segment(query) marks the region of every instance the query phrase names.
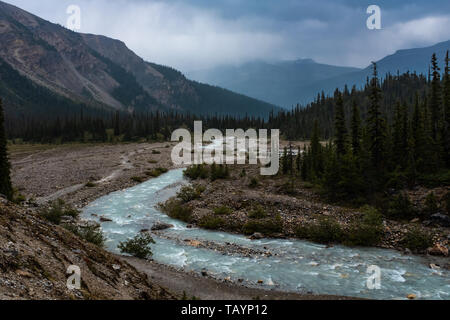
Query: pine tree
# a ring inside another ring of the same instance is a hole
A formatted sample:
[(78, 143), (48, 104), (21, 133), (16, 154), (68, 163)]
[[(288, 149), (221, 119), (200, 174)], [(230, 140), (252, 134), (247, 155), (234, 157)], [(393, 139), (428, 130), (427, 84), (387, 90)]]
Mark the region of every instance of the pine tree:
[(5, 129), (4, 124), (5, 120), (3, 110), (2, 100), (0, 98), (0, 193), (6, 196), (10, 200), (12, 200), (13, 194), (13, 190), (10, 177), (10, 164), (8, 159), (7, 150), (7, 142)]
[(387, 133), (386, 122), (380, 109), (381, 94), (381, 90), (379, 86), (379, 82), (376, 63), (373, 63), (373, 77), (370, 83), (370, 103), (367, 122), (371, 157), (372, 166), (375, 170), (374, 175), (374, 180), (379, 180), (376, 182), (381, 183), (385, 175), (385, 169), (386, 135)]
[(444, 159), (447, 166), (450, 166), (450, 80), (449, 57), (449, 51), (447, 51), (445, 60), (444, 81), (444, 95), (443, 93), (444, 103), (445, 121), (443, 131), (444, 129), (443, 136), (443, 141)]
[(342, 95), (338, 89), (335, 94), (336, 103), (335, 122), (335, 140), (337, 156), (339, 157), (345, 155), (347, 148), (347, 129), (345, 121), (345, 115)]
[(422, 112), (419, 100), (418, 94), (416, 93), (415, 103), (414, 108), (411, 127), (412, 127), (411, 133), (412, 137), (412, 152), (414, 160), (418, 168), (422, 168), (424, 155), (425, 151), (425, 144), (426, 142), (424, 116)]
[(442, 125), (442, 120), (441, 95), (441, 82), (438, 64), (436, 54), (433, 54), (431, 63), (432, 69), (432, 73), (431, 88), (430, 93), (429, 106), (431, 113), (431, 129), (432, 137), (435, 143), (439, 143)]
[(352, 142), (352, 146), (353, 154), (357, 156), (358, 155), (360, 154), (361, 150), (361, 122), (359, 110), (355, 100), (353, 100), (352, 113), (351, 128)]

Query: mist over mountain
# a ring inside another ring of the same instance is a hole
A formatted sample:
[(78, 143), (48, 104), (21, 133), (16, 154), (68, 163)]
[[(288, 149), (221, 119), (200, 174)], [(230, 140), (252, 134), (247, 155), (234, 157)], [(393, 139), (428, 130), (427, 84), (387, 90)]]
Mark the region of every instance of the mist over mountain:
[[(297, 104), (306, 104), (314, 100), (322, 90), (327, 94), (332, 94), (336, 88), (342, 88), (346, 85), (350, 87), (354, 85), (362, 87), (372, 72), (369, 60), (368, 67), (363, 69), (333, 66), (314, 62), (312, 59), (301, 59), (301, 60), (271, 63), (256, 61), (237, 66), (223, 66), (206, 70), (187, 72), (188, 77), (199, 81), (214, 84), (259, 99), (287, 108)], [(388, 73), (395, 74), (409, 71), (421, 74), (427, 74), (432, 53), (436, 53), (442, 70), (446, 51), (450, 49), (450, 40), (429, 47), (401, 50), (382, 59), (377, 62), (379, 73), (382, 77)]]
[(0, 1), (0, 67), (2, 71), (0, 75), (0, 94), (5, 101), (6, 111), (10, 114), (51, 114), (55, 112), (63, 114), (68, 111), (78, 112), (82, 108), (90, 110), (116, 110), (145, 112), (159, 110), (173, 110), (201, 114), (219, 114), (264, 116), (277, 107), (272, 105), (219, 88), (194, 82), (186, 79), (182, 73), (174, 69), (145, 61), (129, 50), (123, 42), (101, 36), (76, 33), (56, 24), (51, 23), (9, 4)]

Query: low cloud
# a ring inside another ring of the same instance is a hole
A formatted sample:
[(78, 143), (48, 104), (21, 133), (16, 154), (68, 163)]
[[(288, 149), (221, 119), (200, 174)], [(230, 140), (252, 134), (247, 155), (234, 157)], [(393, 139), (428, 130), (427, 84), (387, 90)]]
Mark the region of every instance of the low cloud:
[[(450, 16), (439, 14), (446, 11), (430, 3), (397, 1), (397, 5), (382, 5), (383, 30), (366, 30), (366, 9), (359, 1), (347, 0), (333, 1), (329, 0), (317, 1), (308, 0), (298, 1), (284, 0), (280, 1), (254, 0), (192, 1), (96, 0), (73, 0), (69, 1), (51, 0), (30, 1), (26, 0), (12, 0), (11, 3), (51, 21), (65, 24), (67, 17), (65, 10), (70, 3), (80, 6), (82, 13), (82, 32), (100, 34), (122, 40), (134, 51), (147, 60), (175, 67), (184, 71), (206, 68), (221, 64), (236, 64), (254, 60), (270, 60), (312, 58), (320, 62), (341, 65), (365, 67), (371, 60), (377, 60), (397, 50), (414, 46), (425, 46), (450, 39), (448, 28)], [(441, 2), (445, 9), (449, 7), (448, 2)]]

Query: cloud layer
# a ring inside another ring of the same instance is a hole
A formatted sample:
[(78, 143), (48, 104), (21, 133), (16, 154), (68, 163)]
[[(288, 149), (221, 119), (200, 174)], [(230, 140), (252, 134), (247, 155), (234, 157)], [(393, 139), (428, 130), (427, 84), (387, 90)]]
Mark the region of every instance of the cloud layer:
[(172, 66), (185, 71), (206, 68), (221, 64), (235, 64), (255, 60), (275, 60), (305, 58), (312, 58), (320, 62), (340, 65), (364, 67), (372, 60), (377, 60), (400, 49), (425, 46), (450, 39), (449, 27), (450, 21), (450, 2), (443, 0), (428, 1), (384, 0), (377, 3), (382, 9), (382, 30), (367, 30), (366, 25), (366, 9), (370, 3), (358, 0), (217, 0), (187, 0), (183, 1), (169, 0), (154, 1), (136, 0), (42, 0), (38, 1), (20, 0), (10, 0), (9, 2), (53, 22), (65, 25), (67, 19), (66, 8), (73, 3), (81, 8), (82, 28), (79, 32), (101, 34), (122, 40), (135, 52), (149, 61)]

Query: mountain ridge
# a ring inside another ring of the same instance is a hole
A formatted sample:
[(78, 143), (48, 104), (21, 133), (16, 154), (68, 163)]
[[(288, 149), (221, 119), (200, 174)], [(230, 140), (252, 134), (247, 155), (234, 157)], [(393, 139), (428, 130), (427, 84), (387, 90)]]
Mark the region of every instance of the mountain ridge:
[[(193, 108), (201, 114), (227, 114), (241, 116), (246, 113), (255, 116), (262, 116), (278, 108), (273, 105), (228, 91), (225, 96), (220, 99), (211, 98), (214, 94), (223, 95), (220, 89), (206, 85), (199, 90), (198, 84), (185, 78), (183, 74), (173, 69), (145, 61), (128, 48), (123, 41), (97, 35), (76, 33), (58, 25), (44, 20), (19, 8), (0, 1), (0, 58), (21, 76), (31, 81), (35, 90), (42, 93), (50, 91), (51, 95), (60, 96), (57, 100), (69, 99), (74, 105), (81, 105), (89, 109), (103, 108), (113, 110), (146, 112), (159, 110), (166, 111), (193, 112)], [(3, 75), (0, 79), (6, 105), (11, 104), (6, 110), (10, 112), (34, 112), (29, 109), (44, 109), (32, 97), (28, 97), (25, 110), (20, 110), (17, 97), (8, 93), (21, 94), (16, 85), (9, 83), (10, 75)], [(224, 103), (230, 103), (229, 107), (224, 109)]]

